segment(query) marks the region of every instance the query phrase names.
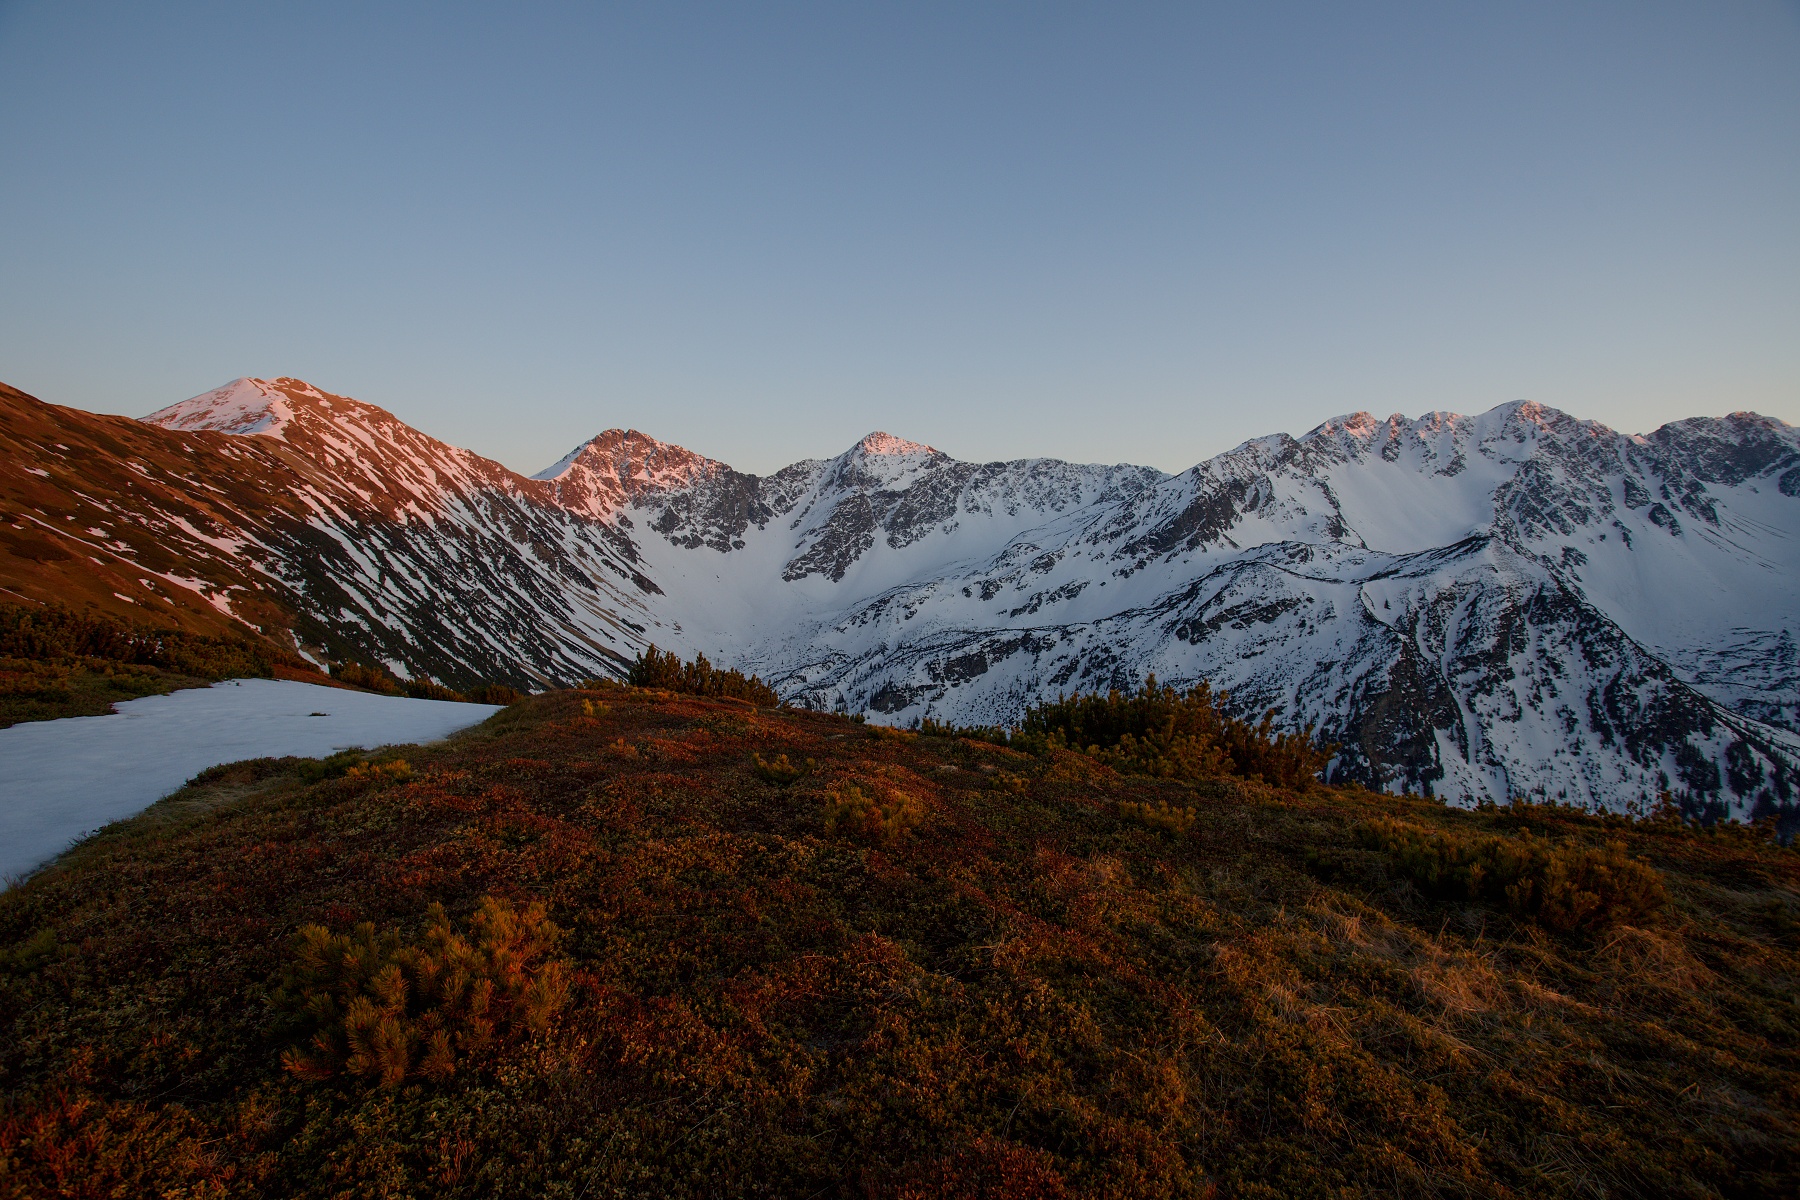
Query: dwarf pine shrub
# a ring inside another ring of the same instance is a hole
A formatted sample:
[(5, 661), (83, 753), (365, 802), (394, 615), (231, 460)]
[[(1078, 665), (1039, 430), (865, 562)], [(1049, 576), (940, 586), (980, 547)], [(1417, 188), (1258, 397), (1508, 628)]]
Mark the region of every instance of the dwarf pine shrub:
[(509, 706), (523, 700), (523, 694), (516, 689), (504, 684), (484, 684), (466, 693), (467, 700), (474, 703)]
[(817, 768), (813, 759), (807, 757), (800, 766), (793, 764), (786, 753), (779, 754), (771, 761), (765, 761), (758, 753), (752, 753), (752, 770), (760, 779), (777, 786), (788, 786)]
[(292, 661), (293, 655), (280, 653), (272, 644), (246, 636), (238, 638), (209, 636), (132, 624), (98, 613), (78, 613), (62, 605), (24, 605), (0, 602), (0, 656), (42, 662), (82, 659), (156, 667), (197, 678), (271, 677), (275, 661)]
[(1356, 832), (1363, 845), (1383, 851), (1398, 870), (1431, 894), (1497, 903), (1554, 931), (1563, 932), (1648, 920), (1666, 904), (1668, 894), (1655, 867), (1626, 855), (1622, 843), (1614, 841), (1600, 848), (1551, 842), (1526, 831), (1515, 837), (1473, 833), (1443, 833), (1389, 817), (1363, 822)]
[(408, 782), (413, 778), (412, 768), (404, 758), (381, 761), (355, 763), (346, 770), (343, 777), (348, 781), (370, 783), (379, 787)]
[(924, 819), (924, 809), (915, 799), (905, 793), (871, 789), (878, 794), (869, 794), (856, 784), (841, 780), (827, 791), (822, 815), (827, 833), (840, 832), (874, 841), (893, 841), (904, 837)]
[(341, 778), (363, 762), (364, 755), (361, 750), (351, 749), (337, 752), (324, 758), (301, 760), (296, 766), (297, 773), (303, 782), (314, 783), (329, 779)]
[(1153, 803), (1120, 802), (1118, 808), (1119, 814), (1127, 819), (1150, 828), (1162, 830), (1180, 836), (1188, 832), (1196, 820), (1196, 811), (1193, 807), (1172, 806), (1162, 799)]
[(569, 964), (551, 955), (561, 931), (547, 919), (540, 902), (520, 907), (488, 895), (480, 901), (466, 936), (454, 927), (441, 904), (432, 904), (422, 940), (408, 943), (394, 930), (378, 932), (372, 923), (360, 923), (349, 934), (334, 934), (321, 925), (308, 925), (297, 933), (293, 961), (283, 985), (281, 999), (308, 1017), (314, 1028), (308, 1042), (283, 1054), (284, 1067), (309, 1082), (346, 1074), (394, 1088), (409, 1079), (441, 1080), (497, 1043), (526, 1034), (542, 1034), (569, 999)]
[(672, 652), (662, 652), (653, 645), (637, 657), (629, 672), (628, 682), (634, 686), (703, 696), (741, 699), (755, 705), (771, 707), (779, 706), (780, 700), (775, 691), (753, 674), (748, 676), (737, 670), (714, 667), (703, 654), (698, 654), (693, 662), (686, 662)]
[(403, 682), (401, 687), (405, 695), (411, 698), (458, 702), (467, 702), (467, 696), (433, 680), (427, 675), (412, 678)]
[(990, 789), (1016, 796), (1026, 795), (1028, 788), (1028, 782), (1024, 777), (1012, 772), (998, 771), (989, 780)]
[(1004, 746), (1009, 743), (1009, 731), (1003, 726), (960, 726), (925, 716), (919, 723), (917, 732), (923, 736), (968, 739)]
[(387, 695), (402, 695), (402, 684), (393, 675), (384, 669), (352, 661), (334, 663), (330, 669), (331, 677), (346, 684)]
[(1184, 693), (1157, 682), (1152, 674), (1136, 693), (1112, 692), (1064, 697), (1029, 709), (1010, 742), (1017, 748), (1041, 752), (1065, 748), (1085, 753), (1119, 771), (1165, 778), (1192, 779), (1229, 775), (1283, 787), (1303, 787), (1315, 779), (1331, 759), (1336, 747), (1317, 745), (1310, 729), (1299, 733), (1276, 732), (1272, 710), (1254, 725), (1225, 714), (1208, 683)]

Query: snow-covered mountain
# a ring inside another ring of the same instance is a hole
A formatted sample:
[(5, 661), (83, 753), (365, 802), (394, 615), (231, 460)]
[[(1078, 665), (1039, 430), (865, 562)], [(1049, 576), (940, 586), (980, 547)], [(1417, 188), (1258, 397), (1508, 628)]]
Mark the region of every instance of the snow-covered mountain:
[(648, 641), (758, 671), (796, 701), (898, 721), (1002, 722), (1057, 691), (1134, 685), (1149, 673), (1179, 685), (1211, 679), (1248, 713), (1269, 709), (1344, 746), (1334, 770), (1377, 786), (1425, 788), (1463, 802), (1522, 794), (1626, 810), (1668, 791), (1737, 816), (1794, 806), (1800, 774), (1800, 430), (1751, 414), (1683, 421), (1637, 437), (1525, 402), (1475, 416), (1339, 417), (1304, 435), (1260, 438), (1181, 473), (1036, 460), (975, 464), (878, 432), (831, 461), (804, 461), (762, 478), (633, 431), (606, 431), (531, 480), (415, 432), (381, 410), (289, 380), (243, 380), (145, 418), (210, 463), (193, 481), (267, 473), (271, 503), (230, 521), (230, 550), (205, 543), (293, 611), (299, 642), (324, 655), (369, 654), (445, 676), (554, 681), (613, 667)]
[(1636, 438), (1532, 404), (1511, 404), (1476, 417), (1341, 417), (1303, 436), (1261, 438), (1173, 477), (1146, 468), (1077, 466), (1045, 459), (975, 465), (878, 433), (831, 462), (803, 462), (762, 480), (633, 435), (604, 434), (544, 474), (567, 495), (607, 497), (587, 510), (633, 532), (643, 569), (664, 591), (652, 607), (656, 640), (753, 668), (805, 703), (903, 722), (927, 715), (966, 723), (1011, 721), (1028, 702), (1060, 691), (1133, 685), (1149, 673), (1182, 685), (1211, 679), (1248, 712), (1272, 709), (1346, 747), (1338, 769), (1376, 785), (1422, 787), (1465, 800), (1528, 794), (1614, 808), (1652, 803), (1666, 788), (1742, 813), (1791, 795), (1800, 687), (1800, 431), (1751, 415), (1688, 421)]

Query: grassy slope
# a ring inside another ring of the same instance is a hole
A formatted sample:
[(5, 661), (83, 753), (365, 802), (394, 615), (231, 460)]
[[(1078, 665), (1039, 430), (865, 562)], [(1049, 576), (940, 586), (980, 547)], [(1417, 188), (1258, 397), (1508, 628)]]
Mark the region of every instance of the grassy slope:
[(102, 715), (113, 711), (113, 704), (190, 687), (208, 687), (212, 681), (175, 673), (152, 666), (117, 664), (100, 660), (78, 663), (49, 663), (41, 661), (0, 658), (0, 729), (22, 721), (51, 720), (65, 717)]
[(169, 583), (169, 577), (197, 578), (211, 587), (235, 587), (232, 609), (251, 624), (275, 630), (290, 627), (293, 617), (253, 565), (224, 553), (168, 523), (171, 516), (193, 529), (229, 537), (236, 514), (266, 511), (270, 502), (271, 464), (264, 462), (251, 469), (220, 451), (230, 442), (225, 434), (180, 435), (127, 418), (101, 415), (44, 403), (0, 382), (0, 544), (0, 601), (52, 602), (130, 622), (144, 622), (222, 637), (241, 637), (244, 628), (190, 588)]
[[(119, 663), (102, 659), (74, 658), (54, 662), (0, 657), (0, 729), (21, 722), (108, 714), (117, 703), (152, 695), (165, 695), (180, 689), (210, 687), (219, 678), (199, 676), (150, 665)], [(272, 668), (272, 677), (335, 687), (345, 687), (317, 670), (277, 662)]]
[(93, 609), (80, 612), (61, 606), (19, 605), (0, 598), (0, 729), (19, 722), (107, 714), (115, 703), (209, 684), (227, 678), (268, 677), (335, 686), (336, 682), (291, 652), (242, 628), (207, 634), (122, 620)]
[[(1352, 835), (1375, 812), (1442, 827), (1506, 829), (1512, 816), (1449, 812), (1421, 801), (1322, 791), (1296, 795), (1225, 783), (1193, 789), (1116, 776), (1074, 755), (1044, 761), (968, 741), (886, 738), (838, 718), (612, 689), (591, 718), (574, 692), (532, 698), (446, 745), (411, 754), (414, 781), (388, 787), (246, 771), (181, 795), (77, 848), (61, 866), (0, 897), (0, 1195), (1232, 1195), (1790, 1195), (1800, 1188), (1796, 970), (1800, 965), (1800, 855), (1734, 836), (1539, 816), (1533, 829), (1567, 839), (1619, 836), (1666, 873), (1674, 906), (1655, 927), (1558, 938), (1491, 908), (1425, 900)], [(547, 1036), (510, 1044), (443, 1083), (387, 1089), (357, 1080), (307, 1083), (282, 1072), (279, 1055), (301, 1035), (270, 997), (300, 924), (369, 921), (416, 935), (433, 900), (462, 920), (485, 894), (545, 900), (578, 972), (575, 999)], [(877, 846), (823, 829), (823, 790), (839, 781), (913, 796), (927, 817), (910, 837)], [(1181, 837), (1120, 818), (1117, 803), (1161, 798), (1198, 807), (1196, 825)], [(784, 789), (756, 777), (750, 754), (816, 759), (815, 773)]]

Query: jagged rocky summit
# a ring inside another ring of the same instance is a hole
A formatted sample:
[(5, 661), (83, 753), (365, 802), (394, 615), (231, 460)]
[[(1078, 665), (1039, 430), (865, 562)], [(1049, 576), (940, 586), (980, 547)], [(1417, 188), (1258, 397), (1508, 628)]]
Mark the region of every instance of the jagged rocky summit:
[(879, 432), (834, 459), (804, 461), (762, 478), (634, 431), (607, 430), (532, 479), (421, 434), (379, 409), (288, 379), (243, 380), (132, 422), (55, 408), (11, 392), (3, 451), (25, 468), (0, 530), (67, 557), (13, 551), (23, 589), (286, 629), (315, 658), (366, 657), (454, 681), (482, 678), (541, 685), (614, 670), (649, 642), (757, 671), (796, 702), (894, 721), (1004, 722), (1058, 691), (1211, 680), (1246, 714), (1269, 710), (1342, 746), (1334, 774), (1385, 788), (1427, 789), (1458, 803), (1523, 796), (1629, 811), (1672, 791), (1691, 805), (1743, 817), (1800, 805), (1800, 430), (1754, 414), (1680, 421), (1639, 437), (1524, 402), (1472, 416), (1342, 416), (1301, 437), (1262, 437), (1181, 473), (1035, 459), (979, 465)]

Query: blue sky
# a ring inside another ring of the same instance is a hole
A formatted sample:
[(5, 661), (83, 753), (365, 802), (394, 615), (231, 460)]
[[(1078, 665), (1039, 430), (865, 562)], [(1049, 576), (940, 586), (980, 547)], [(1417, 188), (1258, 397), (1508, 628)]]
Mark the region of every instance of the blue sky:
[(1636, 432), (1682, 416), (1754, 409), (1800, 424), (1800, 4), (1788, 3), (1232, 4), (119, 4), (0, 1), (0, 378), (55, 403), (138, 415), (238, 376), (290, 374), (388, 408), (418, 427), (531, 472), (606, 426), (632, 426), (755, 471), (837, 452), (876, 427), (976, 459), (1042, 454), (1181, 469), (1253, 435), (1306, 429), (1339, 412), (1475, 411), (1525, 397)]

